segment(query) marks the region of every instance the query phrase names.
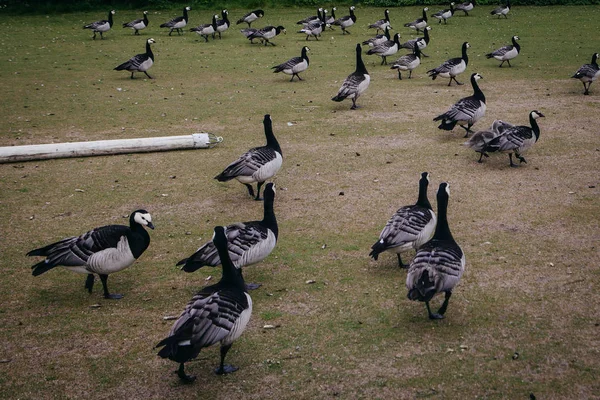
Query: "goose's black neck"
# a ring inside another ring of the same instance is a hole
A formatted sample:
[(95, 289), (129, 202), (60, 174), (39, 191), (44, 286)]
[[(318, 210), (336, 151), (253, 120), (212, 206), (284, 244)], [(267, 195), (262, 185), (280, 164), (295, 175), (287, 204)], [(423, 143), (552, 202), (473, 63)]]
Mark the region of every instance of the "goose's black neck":
[(426, 11), (424, 8), (422, 12), (422, 17), (423, 21), (427, 22), (427, 16)]
[(146, 53), (154, 62), (154, 57), (153, 53), (151, 49), (151, 45), (149, 41), (147, 41), (146, 44)]
[(389, 31), (388, 25), (387, 27), (386, 25), (385, 31), (384, 33), (386, 38), (388, 39), (386, 40), (390, 40), (391, 38)]
[(427, 27), (424, 30), (424, 37), (423, 37), (426, 44), (428, 44), (430, 40), (430, 39)]
[(109, 25), (110, 26), (112, 27), (113, 25), (113, 14), (111, 10), (108, 15), (108, 19)]
[(413, 50), (414, 55), (418, 58), (422, 57), (421, 56), (421, 52), (419, 47), (417, 43), (415, 43)]
[(478, 99), (484, 103), (486, 102), (485, 96), (481, 90), (477, 82), (477, 79), (475, 78), (476, 74), (471, 75), (471, 83), (474, 91), (473, 96), (477, 99)]
[(356, 23), (356, 19), (357, 19), (354, 13), (354, 11), (351, 7), (350, 9), (350, 17), (354, 23), (355, 21)]
[(228, 26), (230, 23), (228, 17), (228, 12), (224, 12), (224, 14), (222, 11), (222, 18), (223, 22), (227, 24)]
[(454, 240), (449, 227), (447, 217), (447, 211), (449, 196), (446, 191), (447, 183), (441, 183), (437, 195), (437, 202), (438, 206), (437, 215), (437, 223), (435, 232), (433, 238), (440, 240)]
[(516, 40), (514, 36), (513, 35), (512, 42), (512, 43), (514, 47), (517, 51), (518, 53), (520, 50), (520, 46)]
[(216, 30), (217, 26), (217, 15), (215, 15), (217, 14), (213, 15), (212, 22), (211, 24), (214, 30)]
[(148, 17), (147, 19), (147, 14), (144, 14), (143, 20), (145, 25), (148, 26), (149, 22)]
[(598, 53), (594, 53), (594, 55), (592, 57), (591, 64), (595, 66), (596, 68), (598, 67), (598, 63), (597, 62), (599, 54)]
[(275, 193), (273, 189), (273, 184), (269, 183), (265, 189), (264, 194), (264, 214), (262, 224), (272, 231), (274, 233), (276, 240), (278, 237), (278, 227), (276, 217), (274, 211), (274, 203)]
[(354, 73), (361, 74), (368, 74), (361, 55), (361, 49), (360, 44), (357, 44), (356, 51), (356, 72)]
[(427, 193), (429, 181), (428, 181), (426, 172), (424, 173), (421, 178), (419, 182), (419, 190), (418, 199), (416, 205), (432, 210), (432, 207), (428, 199)]
[(226, 235), (223, 227), (217, 226), (219, 227), (215, 227), (213, 242), (218, 252), (222, 267), (222, 277), (219, 283), (222, 284), (228, 284), (244, 291), (245, 291), (245, 284), (241, 273), (241, 269), (238, 271), (233, 264), (229, 255)]
[(384, 13), (384, 20), (389, 23), (389, 10), (386, 9)]
[(461, 57), (464, 61), (466, 66), (467, 64), (468, 66), (468, 61), (469, 61), (467, 53), (468, 46), (467, 42), (464, 42), (462, 48), (462, 57)]
[(309, 63), (309, 59), (308, 59), (306, 47), (303, 47), (302, 50), (301, 54), (301, 58), (302, 58), (308, 63)]
[(265, 115), (264, 122), (263, 121), (264, 126), (265, 134), (267, 141), (267, 146), (282, 154), (282, 152), (279, 144), (273, 132), (272, 127), (272, 121), (270, 117), (270, 115)]
[(536, 138), (536, 143), (539, 138), (540, 134), (540, 132), (541, 132), (538, 124), (536, 119), (533, 116), (533, 112), (531, 112), (529, 116), (530, 124)]
[(187, 24), (188, 19), (188, 15), (187, 8), (186, 6), (183, 10), (183, 18), (186, 22)]

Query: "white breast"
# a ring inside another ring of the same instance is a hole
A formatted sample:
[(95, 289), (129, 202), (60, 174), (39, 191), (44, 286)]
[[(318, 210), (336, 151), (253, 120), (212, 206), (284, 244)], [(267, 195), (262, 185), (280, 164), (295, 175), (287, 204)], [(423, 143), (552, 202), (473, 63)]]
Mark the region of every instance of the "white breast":
[(241, 313), (239, 318), (235, 322), (229, 334), (221, 341), (222, 345), (229, 345), (233, 343), (237, 338), (239, 338), (245, 329), (250, 319), (252, 312), (252, 300), (250, 296), (246, 293), (245, 293), (248, 303), (248, 308)]

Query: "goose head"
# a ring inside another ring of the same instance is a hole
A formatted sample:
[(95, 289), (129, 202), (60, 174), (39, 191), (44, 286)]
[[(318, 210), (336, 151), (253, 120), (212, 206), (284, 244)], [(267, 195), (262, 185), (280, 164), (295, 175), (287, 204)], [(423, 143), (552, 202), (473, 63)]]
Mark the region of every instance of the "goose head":
[(542, 113), (536, 110), (533, 110), (531, 113), (531, 115), (533, 119), (537, 119), (541, 117), (545, 117)]
[(146, 226), (151, 229), (154, 229), (154, 226), (152, 222), (152, 218), (149, 212), (143, 209), (141, 209), (133, 212), (132, 216), (133, 221), (143, 226)]
[(150, 37), (147, 41), (148, 44), (152, 44), (155, 43), (155, 39), (151, 38)]
[(148, 13), (148, 11), (143, 11), (143, 15), (147, 15)]

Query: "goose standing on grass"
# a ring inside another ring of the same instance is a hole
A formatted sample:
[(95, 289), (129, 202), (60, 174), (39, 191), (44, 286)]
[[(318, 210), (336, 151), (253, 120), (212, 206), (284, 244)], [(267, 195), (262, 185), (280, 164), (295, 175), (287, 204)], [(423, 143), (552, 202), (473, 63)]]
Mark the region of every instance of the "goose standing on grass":
[(497, 152), (508, 153), (510, 163), (510, 167), (517, 167), (518, 165), (514, 164), (512, 158), (513, 152), (520, 163), (528, 163), (522, 155), (538, 141), (540, 134), (540, 129), (537, 123), (537, 119), (544, 116), (541, 112), (534, 110), (529, 113), (529, 119), (531, 127), (525, 126), (514, 126), (505, 130), (503, 134), (498, 136), (488, 143), (483, 152)]
[(507, 19), (507, 14), (509, 13), (510, 9), (510, 0), (507, 0), (506, 4), (504, 6), (500, 6), (490, 12), (491, 16), (498, 15), (498, 19), (499, 18), (503, 16)]
[(487, 146), (493, 139), (502, 134), (507, 129), (514, 126), (501, 120), (495, 120), (490, 128), (485, 130), (481, 130), (476, 132), (471, 136), (467, 142), (463, 143), (465, 146), (470, 148), (476, 152), (480, 153), (480, 157), (477, 163), (482, 163), (482, 159), (485, 155), (486, 158), (489, 157), (485, 150)]
[(226, 10), (222, 10), (221, 15), (221, 19), (217, 20), (217, 32), (219, 35), (219, 39), (221, 39), (221, 34), (227, 30), (230, 26), (230, 22), (228, 18), (228, 11)]
[(139, 35), (139, 30), (142, 30), (149, 26), (149, 21), (147, 17), (148, 11), (143, 11), (143, 18), (134, 20), (128, 23), (123, 24), (123, 28), (130, 28), (134, 30), (134, 35)]
[(223, 227), (214, 227), (213, 242), (222, 261), (222, 278), (218, 283), (204, 288), (195, 294), (171, 329), (169, 336), (158, 343), (156, 347), (163, 347), (157, 354), (163, 358), (167, 358), (180, 364), (179, 369), (175, 372), (184, 383), (192, 383), (196, 378), (185, 373), (185, 363), (194, 359), (198, 356), (202, 348), (208, 347), (220, 342), (220, 366), (214, 370), (216, 374), (221, 375), (234, 372), (239, 368), (224, 364), (225, 358), (234, 341), (240, 337), (249, 322), (252, 312), (252, 300), (246, 291), (241, 271), (236, 269), (231, 261), (228, 251), (228, 241)]
[(418, 46), (415, 46), (412, 54), (408, 54), (403, 56), (398, 59), (392, 64), (391, 69), (397, 69), (399, 79), (402, 80), (401, 73), (403, 71), (409, 71), (409, 75), (408, 79), (411, 79), (412, 75), (412, 70), (416, 69), (420, 64), (420, 58), (421, 54)]
[(160, 25), (161, 28), (170, 28), (169, 35), (170, 37), (174, 29), (180, 36), (183, 32), (183, 28), (187, 25), (188, 19), (188, 11), (191, 11), (191, 7), (187, 6), (183, 8), (183, 16), (176, 17), (169, 21)]
[(251, 23), (264, 16), (264, 11), (260, 9), (257, 9), (246, 14), (239, 19), (236, 23), (236, 25), (239, 24), (246, 23), (248, 24), (248, 28), (251, 28)]
[(450, 4), (450, 8), (448, 9), (440, 10), (439, 12), (432, 14), (433, 17), (439, 20), (438, 24), (439, 23), (444, 22), (444, 24), (447, 24), (447, 20), (453, 16), (455, 11), (454, 6), (455, 2), (451, 2)]
[[(266, 146), (252, 148), (242, 155), (235, 161), (228, 165), (225, 170), (214, 178), (221, 182), (225, 182), (234, 179), (236, 179), (247, 187), (249, 194), (256, 200), (261, 200), (260, 195), (260, 190), (265, 181), (273, 177), (282, 166), (282, 152), (279, 144), (273, 133), (271, 116), (266, 114), (263, 121), (265, 134), (267, 141)], [(255, 196), (251, 183), (257, 182), (257, 191)]]
[(594, 53), (591, 60), (591, 64), (585, 64), (579, 68), (577, 72), (571, 77), (579, 80), (583, 83), (584, 89), (584, 95), (589, 95), (589, 89), (591, 85), (600, 75), (600, 70), (597, 60), (598, 62), (599, 53)]
[[(278, 226), (274, 211), (275, 185), (271, 182), (265, 186), (264, 195), (264, 209), (263, 220), (257, 221), (242, 222), (229, 225), (225, 228), (228, 241), (229, 255), (234, 266), (238, 269), (257, 263), (263, 260), (272, 252), (276, 245), (278, 237)], [(186, 272), (193, 272), (205, 266), (216, 266), (222, 263), (213, 242), (209, 241), (198, 249), (193, 255), (178, 262), (177, 265), (183, 265), (182, 269)], [(257, 288), (261, 285), (248, 283), (245, 288), (252, 290)]]
[(397, 254), (398, 263), (400, 268), (407, 268), (408, 264), (403, 263), (401, 257), (401, 253), (413, 249), (417, 250), (422, 245), (431, 239), (434, 233), (436, 225), (436, 217), (434, 212), (428, 199), (427, 192), (429, 181), (429, 174), (423, 171), (419, 184), (419, 192), (416, 204), (399, 208), (386, 224), (381, 233), (379, 239), (371, 248), (370, 256), (376, 261), (380, 253), (389, 251)]
[(382, 43), (372, 48), (367, 51), (367, 55), (372, 55), (374, 54), (382, 57), (381, 65), (387, 64), (387, 57), (395, 54), (398, 52), (400, 45), (399, 39), (401, 34), (397, 33), (394, 36), (393, 40), (389, 40)]
[(296, 24), (301, 25), (305, 25), (311, 22), (317, 21), (318, 20), (322, 20), (322, 16), (323, 8), (318, 8), (317, 13), (317, 15), (310, 16), (296, 22)]
[[(442, 121), (438, 128), (450, 131), (458, 124), (466, 131), (465, 136), (466, 138), (471, 131), (471, 127), (481, 118), (485, 115), (486, 107), (486, 98), (476, 82), (483, 77), (477, 73), (471, 74), (471, 83), (474, 93), (470, 96), (461, 99), (449, 108), (447, 112), (436, 117), (432, 121)], [(467, 123), (467, 127), (463, 126)]]
[(436, 68), (428, 71), (427, 72), (434, 81), (438, 76), (446, 78), (450, 78), (448, 86), (451, 86), (452, 81), (454, 80), (458, 86), (464, 84), (456, 81), (456, 76), (464, 72), (465, 71), (469, 61), (467, 53), (467, 49), (470, 48), (470, 44), (468, 42), (464, 42), (462, 46), (462, 56), (459, 58), (453, 58), (446, 61)]
[(325, 18), (326, 27), (330, 29), (331, 30), (336, 30), (330, 25), (333, 25), (336, 19), (335, 15), (335, 11), (338, 9), (336, 7), (332, 7), (331, 14), (331, 15)]
[(369, 25), (368, 28), (375, 28), (377, 34), (380, 30), (384, 33), (385, 28), (391, 28), (390, 24), (389, 15), (389, 9), (384, 10), (384, 18), (377, 21)]
[(410, 50), (414, 50), (415, 46), (418, 46), (422, 56), (425, 57), (429, 57), (421, 51), (428, 46), (430, 40), (429, 31), (432, 30), (430, 26), (423, 28), (424, 36), (409, 40), (399, 46), (402, 48), (406, 48)]
[[(447, 211), (449, 196), (449, 183), (442, 182), (437, 193), (438, 210), (437, 215), (438, 220), (433, 238), (419, 248), (409, 267), (406, 282), (409, 300), (425, 302), (428, 313), (429, 319), (443, 319), (452, 291), (459, 281), (464, 272), (465, 266), (465, 256), (461, 248), (454, 239), (449, 228), (447, 217)], [(429, 303), (436, 293), (445, 293), (445, 299), (437, 313), (432, 313)]]
[(281, 25), (276, 27), (274, 26), (268, 26), (258, 30), (254, 32), (247, 36), (248, 40), (249, 39), (252, 44), (254, 39), (258, 39), (266, 46), (269, 44), (273, 46), (276, 45), (269, 40), (278, 35), (282, 32), (286, 35), (286, 29)]
[(351, 108), (353, 110), (357, 108), (356, 102), (359, 97), (368, 87), (370, 83), (370, 76), (367, 71), (361, 56), (361, 44), (356, 44), (356, 70), (346, 78), (336, 96), (332, 98), (333, 101), (340, 102), (347, 98), (351, 99), (353, 104)]
[(208, 36), (212, 34), (213, 40), (217, 31), (217, 23), (218, 15), (214, 14), (212, 18), (212, 22), (209, 24), (203, 24), (196, 27), (190, 29), (190, 31), (195, 32), (204, 38), (206, 43), (208, 40)]
[(301, 57), (294, 57), (283, 63), (276, 66), (272, 67), (274, 73), (284, 72), (285, 74), (292, 75), (290, 82), (293, 81), (295, 75), (299, 80), (303, 80), (298, 74), (304, 71), (308, 68), (309, 64), (309, 60), (307, 54), (310, 49), (306, 46), (304, 46), (301, 51)]
[(151, 49), (151, 44), (155, 43), (155, 39), (151, 38), (146, 41), (146, 52), (141, 54), (137, 54), (126, 62), (121, 64), (113, 69), (118, 71), (125, 70), (131, 72), (131, 79), (135, 78), (134, 77), (134, 72), (143, 72), (150, 79), (154, 79), (146, 72), (153, 65), (154, 61), (154, 55)]
[(424, 7), (422, 13), (422, 17), (418, 18), (414, 21), (404, 24), (404, 26), (409, 28), (414, 29), (418, 32), (424, 29), (427, 25), (428, 20), (426, 12), (428, 11), (428, 7)]
[(389, 27), (385, 27), (384, 34), (379, 34), (372, 38), (364, 41), (362, 43), (363, 45), (367, 45), (370, 47), (376, 47), (376, 46), (392, 39), (391, 38), (389, 31)]
[(473, 10), (475, 3), (475, 1), (469, 1), (456, 5), (455, 10), (456, 11), (463, 11), (466, 17), (467, 16), (469, 15), (468, 12)]
[(115, 15), (115, 10), (111, 10), (108, 14), (108, 20), (100, 20), (84, 26), (83, 29), (92, 29), (94, 34), (92, 39), (96, 40), (96, 33), (100, 33), (101, 39), (103, 39), (103, 33), (109, 31), (113, 24), (113, 15)]
[(317, 41), (318, 41), (318, 36), (320, 36), (325, 27), (325, 23), (321, 20), (317, 20), (306, 24), (303, 29), (297, 32), (306, 34), (306, 38), (307, 42), (310, 37), (310, 36), (314, 36)]
[(254, 44), (253, 40), (257, 37), (253, 36), (260, 30), (256, 28), (243, 28), (245, 29), (241, 29), (240, 31), (246, 38), (250, 40), (251, 44)]
[(94, 284), (95, 274), (99, 274), (103, 287), (105, 299), (119, 299), (124, 297), (120, 294), (110, 294), (107, 285), (108, 275), (122, 270), (130, 266), (142, 255), (149, 245), (150, 237), (144, 226), (154, 229), (151, 216), (147, 211), (139, 209), (133, 212), (129, 219), (130, 226), (118, 225), (109, 225), (96, 228), (79, 236), (69, 237), (41, 248), (35, 249), (27, 253), (28, 256), (42, 256), (47, 258), (32, 267), (32, 276), (38, 276), (58, 266), (62, 266), (74, 272), (87, 274), (85, 287), (91, 294)]
[(517, 36), (512, 36), (512, 45), (504, 46), (490, 53), (486, 54), (486, 58), (491, 59), (489, 58), (494, 58), (500, 61), (502, 61), (499, 67), (503, 67), (502, 66), (504, 62), (508, 62), (509, 67), (511, 67), (510, 60), (515, 58), (519, 55), (520, 51), (520, 46), (517, 42), (520, 38)]
[(356, 22), (357, 18), (354, 13), (355, 8), (354, 6), (350, 6), (349, 11), (349, 15), (347, 16), (342, 17), (338, 19), (333, 22), (333, 25), (340, 26), (343, 34), (350, 33), (347, 29), (351, 26)]

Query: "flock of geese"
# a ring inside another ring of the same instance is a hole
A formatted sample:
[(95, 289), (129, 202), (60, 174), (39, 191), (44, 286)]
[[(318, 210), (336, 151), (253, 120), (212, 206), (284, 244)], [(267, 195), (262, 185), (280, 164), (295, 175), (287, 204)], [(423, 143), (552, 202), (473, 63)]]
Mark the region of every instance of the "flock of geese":
[[(275, 185), (270, 181), (283, 165), (282, 150), (274, 134), (271, 116), (265, 114), (263, 123), (266, 145), (249, 149), (228, 165), (214, 179), (223, 182), (235, 179), (244, 185), (253, 200), (263, 200), (263, 219), (215, 227), (213, 238), (177, 264), (186, 272), (193, 272), (203, 267), (221, 265), (223, 273), (217, 284), (203, 288), (193, 296), (165, 339), (157, 344), (159, 356), (179, 363), (178, 375), (183, 382), (192, 382), (194, 377), (185, 373), (185, 363), (197, 357), (201, 349), (217, 343), (221, 345), (221, 361), (215, 372), (220, 375), (230, 373), (238, 369), (224, 363), (227, 352), (244, 331), (252, 312), (252, 300), (247, 291), (259, 288), (259, 284), (245, 283), (241, 268), (263, 261), (277, 245), (279, 231), (274, 210)], [(385, 225), (378, 239), (371, 247), (370, 256), (376, 260), (381, 253), (388, 251), (397, 255), (399, 266), (407, 269), (406, 285), (409, 299), (424, 302), (430, 319), (443, 319), (451, 296), (465, 269), (465, 255), (452, 236), (447, 215), (450, 192), (448, 182), (442, 182), (437, 191), (437, 213), (428, 200), (429, 173), (423, 172), (419, 181), (418, 197), (415, 204), (399, 208)], [(45, 257), (31, 268), (35, 277), (59, 266), (86, 275), (84, 286), (91, 294), (96, 274), (100, 277), (105, 299), (119, 299), (123, 295), (110, 292), (107, 284), (108, 276), (132, 265), (150, 245), (150, 236), (145, 228), (154, 229), (150, 212), (141, 209), (131, 212), (129, 226), (109, 225), (95, 228), (78, 236), (73, 236), (31, 251), (26, 255)], [(521, 163), (526, 162), (523, 155), (540, 137), (540, 129), (536, 119), (545, 116), (535, 109), (529, 113), (529, 126), (519, 126), (497, 119), (489, 129), (474, 132), (470, 129), (486, 113), (486, 98), (477, 82), (483, 77), (473, 72), (470, 77), (473, 94), (460, 100), (433, 120), (440, 121), (439, 129), (452, 130), (457, 124), (466, 130), (465, 138), (471, 135), (465, 145), (480, 154), (479, 163), (491, 153), (508, 153), (511, 168), (515, 165), (513, 155)], [(346, 78), (333, 101), (352, 100), (352, 109), (358, 108), (356, 101), (369, 86), (370, 78), (362, 59), (363, 45), (369, 48), (366, 54), (380, 56), (383, 64), (403, 47), (412, 51), (393, 62), (391, 67), (400, 73), (409, 71), (409, 80), (430, 42), (427, 14), (428, 9), (424, 8), (421, 17), (403, 26), (422, 32), (423, 36), (400, 44), (399, 33), (390, 38), (389, 10), (385, 10), (384, 18), (368, 25), (378, 33), (375, 37), (356, 45), (356, 70)], [(329, 16), (327, 10), (319, 9), (316, 16), (311, 16), (298, 22), (307, 41), (313, 36), (317, 41), (323, 30), (339, 26), (343, 35), (350, 34), (349, 28), (358, 21), (352, 5), (347, 16), (335, 18), (335, 7)], [(469, 42), (463, 42), (460, 57), (449, 59), (426, 73), (434, 80), (438, 77), (449, 79), (449, 84), (463, 85), (455, 78), (467, 69)], [(236, 24), (248, 24), (241, 32), (252, 42), (255, 38), (265, 45), (286, 28), (282, 26), (270, 26), (260, 29), (251, 28), (251, 24), (265, 15), (263, 10), (254, 10), (241, 17)], [(156, 42), (151, 38), (146, 41), (146, 53), (137, 55), (114, 69), (146, 74), (155, 60), (150, 45)], [(273, 72), (291, 75), (291, 82), (309, 67), (308, 47), (303, 45), (300, 56), (273, 67)], [(230, 25), (227, 10), (222, 10), (221, 19), (214, 15), (210, 24), (200, 25), (191, 29), (207, 40), (226, 31)], [(520, 54), (519, 36), (512, 36), (512, 43), (486, 55), (509, 65)], [(583, 65), (573, 77), (582, 80), (587, 95), (591, 84), (600, 74), (595, 53), (590, 64)], [(465, 2), (435, 13), (433, 17), (446, 24), (456, 11), (463, 11), (466, 17), (474, 8), (474, 2)], [(159, 26), (181, 35), (187, 24), (189, 7), (185, 7), (182, 15)], [(102, 37), (113, 25), (114, 9), (107, 19), (83, 26)], [(150, 24), (145, 10), (142, 18), (123, 24), (137, 35)], [(431, 312), (430, 301), (437, 293), (445, 293), (444, 301), (438, 312)], [(491, 14), (507, 18), (511, 7), (508, 1), (504, 6), (494, 9)], [(417, 251), (410, 263), (403, 263), (401, 254), (413, 250)], [(265, 188), (261, 199), (261, 188), (266, 183)]]

